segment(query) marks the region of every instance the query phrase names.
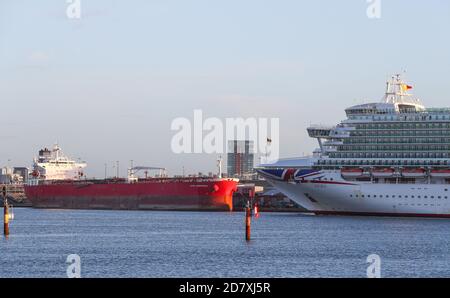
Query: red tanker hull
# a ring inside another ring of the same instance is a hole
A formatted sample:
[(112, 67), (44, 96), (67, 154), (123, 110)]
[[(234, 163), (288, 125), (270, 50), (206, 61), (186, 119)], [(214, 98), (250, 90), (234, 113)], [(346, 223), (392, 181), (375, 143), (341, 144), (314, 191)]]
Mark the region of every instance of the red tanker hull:
[(207, 210), (232, 211), (232, 197), (237, 187), (237, 180), (231, 179), (185, 178), (165, 178), (163, 179), (145, 179), (135, 183), (128, 183), (122, 180), (82, 181), (61, 181), (47, 182), (36, 185), (25, 185), (25, 194), (35, 208), (85, 209), (141, 210)]

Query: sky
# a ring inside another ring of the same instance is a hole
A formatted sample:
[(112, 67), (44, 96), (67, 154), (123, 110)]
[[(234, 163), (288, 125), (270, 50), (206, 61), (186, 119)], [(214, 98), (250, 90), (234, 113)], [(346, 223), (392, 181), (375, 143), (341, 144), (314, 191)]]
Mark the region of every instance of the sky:
[(365, 0), (321, 1), (279, 0), (148, 0), (143, 1), (81, 0), (80, 19), (68, 19), (66, 11), (69, 4), (64, 0), (0, 0), (0, 165), (30, 166), (38, 150), (57, 142), (68, 155), (88, 162), (88, 176), (103, 177), (106, 163), (110, 175), (116, 160), (120, 161), (121, 175), (125, 175), (130, 159), (137, 165), (166, 167), (170, 174), (190, 173), (216, 171), (217, 154), (175, 154), (171, 149), (171, 140), (175, 133), (171, 128), (172, 121), (178, 117), (193, 119), (194, 109), (201, 109), (205, 118), (270, 117), (280, 120), (280, 157), (309, 155), (317, 146), (316, 141), (307, 137), (306, 128), (311, 124), (335, 124), (345, 118), (345, 107), (365, 102), (382, 100), (386, 79), (393, 74), (406, 71), (406, 78), (414, 87), (413, 92), (429, 107), (450, 107), (450, 2), (446, 0), (381, 0), (380, 18), (369, 18), (366, 11), (371, 3)]

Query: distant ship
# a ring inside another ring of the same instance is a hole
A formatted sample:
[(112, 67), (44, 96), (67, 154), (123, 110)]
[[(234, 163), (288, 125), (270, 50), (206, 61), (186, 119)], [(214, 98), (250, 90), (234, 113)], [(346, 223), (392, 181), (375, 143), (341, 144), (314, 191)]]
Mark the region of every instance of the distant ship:
[(32, 177), (24, 187), (26, 196), (35, 208), (91, 209), (136, 210), (198, 210), (231, 211), (233, 207), (232, 200), (233, 193), (237, 190), (238, 179), (231, 179), (221, 178), (221, 173), (216, 177), (167, 177), (163, 175), (154, 178), (142, 177), (137, 177), (136, 172), (140, 170), (164, 169), (151, 167), (135, 167), (128, 169), (128, 178), (92, 179), (86, 179), (82, 171), (86, 167), (86, 163), (75, 162), (63, 154), (57, 145), (52, 150), (44, 149), (39, 151), (39, 155), (34, 161)]
[(418, 99), (408, 92), (412, 87), (404, 82), (400, 75), (395, 75), (387, 83), (385, 95), (382, 101), (354, 106), (346, 109), (347, 119), (335, 126), (312, 126), (307, 129), (310, 137), (318, 139), (319, 147), (311, 157), (286, 159), (258, 166), (257, 171), (276, 187), (294, 201), (316, 214), (368, 215), (385, 216), (450, 217), (450, 108), (425, 108)]

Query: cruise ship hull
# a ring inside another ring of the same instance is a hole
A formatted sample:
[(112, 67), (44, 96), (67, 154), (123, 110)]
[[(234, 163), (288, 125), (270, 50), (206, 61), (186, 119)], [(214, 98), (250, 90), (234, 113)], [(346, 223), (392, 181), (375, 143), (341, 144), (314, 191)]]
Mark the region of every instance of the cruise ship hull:
[(25, 186), (25, 194), (35, 208), (90, 209), (135, 210), (195, 210), (232, 211), (232, 197), (237, 187), (237, 180), (231, 179), (212, 179), (167, 178), (163, 179), (149, 179), (135, 183), (107, 181), (76, 181), (56, 182)]
[[(309, 211), (318, 215), (346, 215), (379, 216), (432, 217), (450, 217), (450, 184), (380, 184), (369, 182), (350, 181), (343, 179), (338, 171), (318, 171), (305, 178), (287, 181), (265, 176), (271, 184), (284, 193), (292, 200)], [(260, 171), (263, 175), (265, 171)]]

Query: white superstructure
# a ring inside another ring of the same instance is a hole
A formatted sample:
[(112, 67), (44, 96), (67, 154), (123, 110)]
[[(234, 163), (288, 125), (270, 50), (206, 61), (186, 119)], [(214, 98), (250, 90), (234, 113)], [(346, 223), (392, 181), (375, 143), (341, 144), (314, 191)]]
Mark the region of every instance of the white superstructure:
[(77, 162), (73, 160), (67, 156), (63, 154), (60, 147), (56, 144), (51, 150), (45, 148), (39, 151), (39, 155), (34, 159), (32, 176), (44, 180), (75, 180), (80, 179), (83, 175), (83, 170), (86, 166), (86, 163), (82, 162)]
[(312, 157), (280, 160), (274, 163), (257, 166), (258, 172), (277, 188), (303, 207), (317, 214), (337, 214), (450, 217), (450, 109), (427, 109), (407, 91), (413, 88), (403, 82), (399, 74), (387, 82), (385, 95), (382, 102), (358, 105), (346, 109), (347, 119), (333, 127), (313, 126), (308, 128), (309, 136), (317, 139), (320, 147)]

